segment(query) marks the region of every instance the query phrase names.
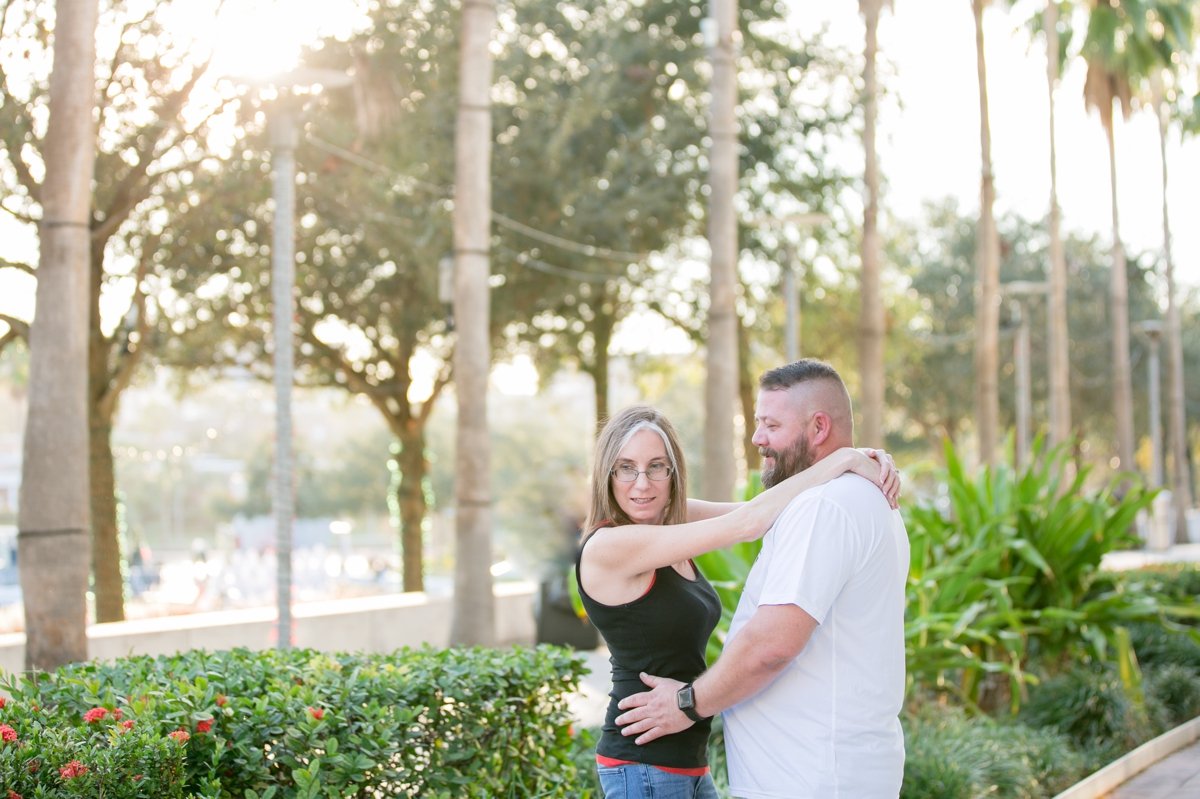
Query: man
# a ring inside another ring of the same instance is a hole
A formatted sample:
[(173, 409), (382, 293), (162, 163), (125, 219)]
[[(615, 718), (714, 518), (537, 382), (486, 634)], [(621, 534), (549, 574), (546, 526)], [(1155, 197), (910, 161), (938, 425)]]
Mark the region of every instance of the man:
[[(643, 680), (652, 690), (624, 699), (616, 722), (640, 744), (688, 727), (695, 721), (723, 711), (731, 793), (745, 799), (893, 799), (899, 795), (903, 773), (903, 737), (898, 717), (905, 692), (904, 601), (910, 546), (900, 516), (871, 482), (849, 473), (796, 497), (764, 538), (762, 550), (749, 575), (720, 660), (691, 685), (643, 674)], [(843, 446), (852, 446), (853, 426), (850, 397), (839, 375), (828, 365), (808, 358), (765, 373), (760, 381), (753, 440), (763, 456), (763, 484), (770, 487)]]

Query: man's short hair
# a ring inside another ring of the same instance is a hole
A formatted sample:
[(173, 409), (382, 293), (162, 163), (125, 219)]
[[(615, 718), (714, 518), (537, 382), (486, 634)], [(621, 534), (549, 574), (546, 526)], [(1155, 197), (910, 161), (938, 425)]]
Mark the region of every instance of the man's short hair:
[(827, 363), (816, 359), (806, 358), (765, 372), (761, 377), (759, 383), (760, 388), (764, 390), (784, 390), (803, 383), (820, 380), (829, 380), (844, 386), (844, 382), (835, 369)]

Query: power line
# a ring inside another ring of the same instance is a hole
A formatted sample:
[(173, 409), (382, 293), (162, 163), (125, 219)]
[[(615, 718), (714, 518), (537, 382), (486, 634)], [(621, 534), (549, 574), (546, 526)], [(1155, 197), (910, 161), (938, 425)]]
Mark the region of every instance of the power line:
[[(578, 254), (621, 263), (640, 262), (645, 260), (647, 254), (622, 251), (576, 241), (539, 230), (493, 210), (491, 216), (494, 222), (513, 231), (554, 247)], [(434, 184), (406, 175), (399, 175), (396, 171), (365, 157), (308, 133), (306, 139), (316, 147), (358, 166), (388, 176), (403, 190), (408, 191), (404, 184), (409, 184), (446, 198), (452, 198), (453, 193), (450, 188)]]
[(502, 246), (498, 248), (512, 256), (519, 265), (531, 268), (542, 273), (558, 276), (568, 277), (586, 282), (600, 284), (612, 281), (626, 281), (625, 275), (609, 275), (578, 270), (560, 266), (544, 261), (525, 252), (520, 252)]

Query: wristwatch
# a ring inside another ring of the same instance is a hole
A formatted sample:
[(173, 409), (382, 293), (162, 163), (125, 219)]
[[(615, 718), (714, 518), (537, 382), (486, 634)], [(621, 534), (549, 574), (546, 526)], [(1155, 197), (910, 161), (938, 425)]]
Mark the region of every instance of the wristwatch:
[(678, 708), (693, 722), (700, 722), (708, 719), (711, 717), (702, 716), (696, 711), (694, 687), (692, 683), (688, 683), (678, 690), (676, 696)]

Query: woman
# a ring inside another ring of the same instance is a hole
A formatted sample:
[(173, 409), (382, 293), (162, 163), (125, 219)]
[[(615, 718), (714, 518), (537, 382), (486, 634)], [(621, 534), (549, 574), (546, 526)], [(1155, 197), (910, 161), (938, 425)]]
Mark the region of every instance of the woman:
[(686, 467), (675, 431), (664, 415), (647, 406), (633, 406), (608, 419), (597, 440), (589, 513), (576, 570), (583, 605), (611, 651), (613, 688), (597, 751), (597, 768), (606, 799), (694, 797), (717, 799), (706, 758), (710, 721), (703, 720), (683, 731), (640, 746), (621, 734), (614, 721), (620, 699), (643, 690), (639, 671), (691, 682), (705, 669), (705, 645), (721, 615), (720, 600), (691, 559), (705, 552), (762, 537), (793, 496), (851, 470), (879, 484), (892, 501), (898, 491), (898, 479), (886, 454), (880, 464), (859, 450), (843, 449), (745, 503), (716, 503), (686, 499)]

